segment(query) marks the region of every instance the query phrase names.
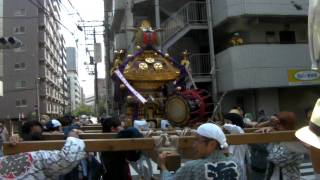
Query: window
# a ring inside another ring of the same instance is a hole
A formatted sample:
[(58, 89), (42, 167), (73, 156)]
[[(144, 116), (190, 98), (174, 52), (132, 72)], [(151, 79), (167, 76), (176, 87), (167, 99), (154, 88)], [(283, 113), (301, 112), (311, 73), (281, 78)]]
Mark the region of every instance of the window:
[(26, 11), (23, 7), (23, 9), (19, 9), (15, 10), (15, 11), (14, 15), (17, 16), (26, 16)]
[(17, 70), (25, 70), (26, 68), (26, 66), (24, 62), (20, 62), (22, 63), (17, 63), (14, 65), (14, 69)]
[(295, 44), (296, 42), (295, 33), (296, 32), (287, 30), (285, 31), (280, 31), (279, 34), (280, 40), (280, 44)]
[(44, 31), (45, 30), (45, 26), (43, 25), (41, 25), (37, 28), (39, 28), (39, 31)]
[(265, 34), (266, 39), (266, 43), (276, 43), (276, 41), (275, 32), (273, 31), (267, 31)]
[(20, 100), (16, 100), (16, 107), (22, 106), (21, 105), (21, 101)]
[(25, 26), (20, 26), (18, 27), (14, 27), (13, 32), (15, 34), (21, 34), (25, 33)]
[(25, 99), (19, 99), (17, 100), (16, 101), (16, 107), (26, 107), (27, 105), (27, 100)]
[(45, 47), (45, 43), (43, 42), (39, 42), (39, 48), (44, 48)]
[(26, 50), (25, 44), (22, 44), (22, 46), (18, 48), (13, 49), (14, 52), (25, 52)]
[(26, 88), (26, 81), (17, 81), (15, 84), (16, 89)]

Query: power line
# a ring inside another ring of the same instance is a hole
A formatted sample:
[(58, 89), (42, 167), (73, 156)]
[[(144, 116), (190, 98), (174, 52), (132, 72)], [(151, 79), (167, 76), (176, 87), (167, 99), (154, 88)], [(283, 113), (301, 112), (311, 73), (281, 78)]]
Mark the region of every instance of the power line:
[(73, 35), (75, 34), (70, 30), (61, 22), (55, 17), (53, 13), (50, 13), (42, 4), (38, 4), (41, 3), (37, 0), (38, 3), (36, 3), (32, 0), (27, 0), (36, 7), (40, 9), (48, 16), (52, 17), (54, 20), (55, 21), (59, 23), (59, 24)]
[(36, 19), (40, 17), (38, 16), (28, 16), (30, 17), (26, 16), (16, 16), (14, 17), (10, 16), (12, 17), (6, 16), (1, 16), (0, 19)]
[(69, 10), (62, 2), (61, 0), (61, 4), (66, 11), (67, 11), (68, 15), (71, 14)]
[(73, 5), (70, 0), (67, 0), (72, 9), (74, 10), (79, 17), (82, 22), (83, 20), (83, 19), (78, 11)]
[[(35, 0), (39, 3), (36, 4), (40, 5), (37, 7), (41, 6), (40, 8), (49, 16), (50, 16), (63, 27), (73, 35), (75, 34), (70, 30), (60, 21), (56, 18), (53, 12), (49, 13), (51, 12), (47, 10), (44, 6), (45, 5), (40, 4), (42, 3), (38, 1), (40, 0)], [(34, 2), (32, 0), (30, 1)]]

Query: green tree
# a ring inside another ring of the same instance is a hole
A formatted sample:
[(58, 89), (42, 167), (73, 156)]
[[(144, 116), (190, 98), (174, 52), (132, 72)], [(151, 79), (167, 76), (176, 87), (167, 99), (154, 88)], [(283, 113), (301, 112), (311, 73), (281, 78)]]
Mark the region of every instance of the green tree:
[(98, 114), (101, 115), (106, 114), (106, 97), (102, 96), (100, 96), (98, 103)]
[(72, 115), (76, 116), (85, 115), (94, 115), (94, 112), (92, 107), (85, 104), (80, 104), (72, 113)]

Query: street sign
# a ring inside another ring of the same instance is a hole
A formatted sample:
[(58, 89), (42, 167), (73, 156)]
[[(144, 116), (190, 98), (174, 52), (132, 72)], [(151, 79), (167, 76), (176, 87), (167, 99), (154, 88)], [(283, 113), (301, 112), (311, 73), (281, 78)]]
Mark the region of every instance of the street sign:
[(94, 46), (94, 59), (96, 63), (101, 62), (102, 62), (101, 47), (101, 43), (95, 43)]

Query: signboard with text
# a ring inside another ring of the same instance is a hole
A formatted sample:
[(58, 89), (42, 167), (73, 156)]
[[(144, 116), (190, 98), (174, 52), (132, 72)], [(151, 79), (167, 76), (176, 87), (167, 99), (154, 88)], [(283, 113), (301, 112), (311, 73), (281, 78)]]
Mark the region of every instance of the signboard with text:
[(301, 69), (289, 69), (288, 72), (288, 81), (289, 85), (301, 85), (316, 84), (320, 84), (320, 72), (319, 70)]

